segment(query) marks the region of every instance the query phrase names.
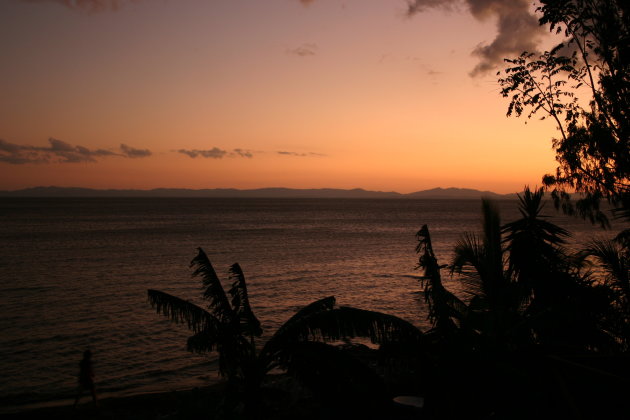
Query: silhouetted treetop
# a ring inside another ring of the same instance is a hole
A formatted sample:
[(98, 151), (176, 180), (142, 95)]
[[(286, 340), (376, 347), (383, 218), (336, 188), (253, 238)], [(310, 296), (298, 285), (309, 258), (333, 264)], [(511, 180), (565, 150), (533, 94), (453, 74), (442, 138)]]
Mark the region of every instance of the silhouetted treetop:
[[(630, 3), (620, 0), (542, 0), (538, 11), (541, 15), (540, 24), (549, 25), (551, 31), (565, 37), (564, 41), (551, 50), (542, 53), (524, 52), (517, 58), (505, 60), (509, 67), (498, 73), (502, 96), (510, 98), (507, 114), (519, 116), (525, 113), (528, 118), (538, 114), (553, 118), (560, 132), (560, 137), (552, 140), (558, 166), (555, 173), (543, 176), (543, 184), (551, 189), (555, 204), (569, 214), (577, 214), (607, 226), (607, 219), (598, 205), (602, 198), (621, 210), (630, 208), (630, 119), (628, 114), (630, 107)], [(574, 203), (568, 195), (573, 190), (583, 195)], [(628, 215), (622, 211), (621, 216)]]

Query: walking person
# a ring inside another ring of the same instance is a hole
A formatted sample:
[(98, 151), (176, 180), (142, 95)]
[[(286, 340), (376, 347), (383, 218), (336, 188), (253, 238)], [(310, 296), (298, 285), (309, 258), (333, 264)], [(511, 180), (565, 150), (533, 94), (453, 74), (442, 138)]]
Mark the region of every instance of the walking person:
[(79, 364), (80, 368), (78, 380), (78, 389), (76, 398), (73, 407), (75, 409), (82, 395), (84, 390), (89, 390), (92, 396), (93, 402), (95, 407), (98, 407), (98, 403), (94, 381), (94, 374), (92, 362), (92, 352), (88, 349), (83, 352), (83, 358)]

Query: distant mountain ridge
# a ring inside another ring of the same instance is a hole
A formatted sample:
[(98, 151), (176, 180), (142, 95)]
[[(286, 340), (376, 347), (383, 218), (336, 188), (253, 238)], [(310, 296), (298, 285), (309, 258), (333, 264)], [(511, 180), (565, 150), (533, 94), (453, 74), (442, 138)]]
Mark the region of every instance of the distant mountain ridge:
[(415, 193), (403, 194), (407, 198), (429, 198), (433, 199), (446, 198), (473, 198), (475, 199), (483, 197), (498, 198), (515, 198), (517, 193), (507, 194), (500, 194), (489, 191), (482, 191), (473, 189), (449, 187), (451, 188), (436, 188), (414, 192)]
[(213, 197), (218, 198), (384, 198), (433, 199), (477, 199), (484, 197), (499, 199), (507, 199), (516, 198), (516, 194), (499, 194), (489, 191), (461, 188), (436, 188), (405, 194), (396, 192), (370, 191), (359, 188), (351, 189), (335, 189), (331, 188), (313, 189), (271, 188), (247, 189), (241, 190), (232, 188), (198, 189), (160, 188), (147, 190), (127, 189), (96, 189), (72, 187), (60, 187), (50, 186), (29, 188), (13, 191), (0, 191), (0, 197), (130, 197), (193, 198)]

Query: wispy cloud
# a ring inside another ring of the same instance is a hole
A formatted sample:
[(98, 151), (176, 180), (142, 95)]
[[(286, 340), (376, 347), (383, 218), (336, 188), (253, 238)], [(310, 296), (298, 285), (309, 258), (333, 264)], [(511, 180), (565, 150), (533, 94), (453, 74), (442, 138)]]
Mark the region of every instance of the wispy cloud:
[(48, 160), (32, 146), (25, 146), (14, 144), (0, 138), (0, 162), (13, 164), (44, 163)]
[(277, 151), (276, 153), (280, 155), (288, 156), (303, 157), (323, 157), (328, 155), (312, 152), (301, 153), (297, 152), (285, 151)]
[(318, 50), (318, 46), (313, 43), (305, 43), (295, 48), (285, 50), (287, 54), (300, 57), (307, 57), (316, 55)]
[(202, 150), (198, 149), (180, 149), (176, 151), (179, 153), (184, 154), (192, 158), (203, 157), (201, 158), (221, 159), (224, 157), (233, 157), (252, 158), (254, 153), (249, 150), (242, 149), (240, 148), (236, 148), (231, 151), (224, 150), (217, 147), (214, 147), (211, 149)]
[(64, 141), (50, 137), (48, 140), (50, 146), (41, 146), (21, 145), (13, 143), (0, 139), (0, 162), (15, 164), (40, 163), (65, 163), (96, 162), (98, 157), (109, 157), (113, 156), (138, 158), (150, 156), (151, 152), (147, 149), (138, 149), (122, 144), (120, 146), (120, 152), (102, 149), (90, 149), (86, 147), (78, 145), (73, 145)]
[(441, 9), (445, 10), (450, 11), (457, 7), (459, 3), (466, 0), (459, 1), (461, 0), (408, 0), (407, 3), (408, 3), (407, 14), (412, 15), (424, 12), (431, 9)]
[(232, 153), (238, 156), (247, 158), (251, 158), (253, 157), (253, 153), (251, 151), (238, 148), (235, 148)]
[(114, 152), (102, 149), (92, 150), (82, 146), (74, 146), (61, 140), (53, 138), (49, 138), (50, 148), (40, 148), (39, 150), (55, 157), (60, 158), (62, 163), (94, 162), (96, 161), (95, 157), (110, 156), (116, 156)]
[(120, 149), (123, 155), (130, 158), (138, 158), (147, 157), (152, 155), (151, 151), (147, 149), (137, 149), (129, 146), (125, 144), (121, 144)]
[(206, 150), (192, 149), (180, 149), (176, 152), (184, 154), (192, 158), (202, 157), (205, 158), (220, 159), (224, 157), (227, 153), (227, 151), (220, 149), (216, 147), (212, 147), (214, 148)]
[(541, 37), (544, 33), (544, 29), (538, 24), (538, 20), (530, 11), (531, 0), (408, 0), (407, 14), (411, 16), (432, 9), (453, 10), (465, 6), (476, 19), (482, 21), (492, 18), (497, 20), (497, 34), (494, 40), (488, 44), (481, 43), (473, 50), (472, 54), (479, 57), (480, 61), (471, 72), (471, 76), (478, 76), (486, 74), (502, 64), (504, 58), (513, 57), (524, 51), (535, 51)]
[(29, 3), (56, 3), (72, 9), (90, 12), (115, 11), (121, 8), (124, 4), (139, 1), (141, 0), (21, 0), (22, 2)]

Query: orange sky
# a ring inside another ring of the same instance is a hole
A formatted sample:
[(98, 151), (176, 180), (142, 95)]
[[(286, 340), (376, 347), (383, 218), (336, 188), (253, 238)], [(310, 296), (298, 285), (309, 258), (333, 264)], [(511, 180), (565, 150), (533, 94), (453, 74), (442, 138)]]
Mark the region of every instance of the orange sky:
[(550, 140), (557, 133), (551, 123), (505, 117), (507, 102), (500, 94), (493, 71), (472, 77), (468, 74), (483, 59), (470, 53), (479, 45), (491, 43), (497, 35), (495, 15), (473, 17), (462, 0), (453, 11), (431, 9), (406, 17), (406, 1), (382, 0), (315, 1), (279, 0), (254, 1), (161, 0), (123, 1), (119, 9), (92, 10), (53, 0), (0, 2), (0, 35), (2, 42), (0, 121), (0, 189), (10, 190), (41, 185), (144, 189), (159, 187), (206, 188), (223, 187), (250, 188), (279, 186), (299, 188), (355, 188), (407, 192), (436, 187), (468, 187), (505, 193), (521, 190), (524, 184), (539, 184), (542, 175), (556, 168)]

